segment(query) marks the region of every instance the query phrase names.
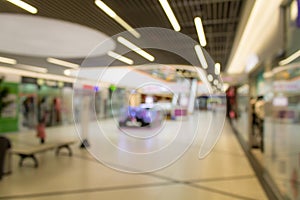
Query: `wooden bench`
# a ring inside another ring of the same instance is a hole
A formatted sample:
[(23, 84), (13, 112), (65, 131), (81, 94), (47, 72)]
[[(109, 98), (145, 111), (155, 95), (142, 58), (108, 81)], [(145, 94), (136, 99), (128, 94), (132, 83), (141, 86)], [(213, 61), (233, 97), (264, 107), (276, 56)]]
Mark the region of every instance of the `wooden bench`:
[(64, 148), (68, 150), (69, 157), (70, 156), (72, 156), (72, 151), (70, 147), (70, 145), (75, 143), (78, 141), (73, 140), (71, 141), (67, 141), (51, 142), (33, 146), (14, 147), (11, 149), (11, 153), (14, 154), (16, 154), (20, 156), (19, 166), (22, 167), (23, 165), (23, 161), (27, 158), (31, 158), (34, 162), (34, 167), (36, 167), (37, 168), (39, 164), (37, 158), (36, 159), (35, 154), (43, 152), (50, 150), (55, 149), (55, 154), (58, 155), (59, 155), (60, 150)]

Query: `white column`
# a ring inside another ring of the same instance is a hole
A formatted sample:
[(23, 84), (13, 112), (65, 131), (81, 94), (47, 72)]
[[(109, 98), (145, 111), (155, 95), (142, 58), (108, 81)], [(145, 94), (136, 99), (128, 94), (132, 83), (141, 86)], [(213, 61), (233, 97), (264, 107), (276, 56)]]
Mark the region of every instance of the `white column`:
[(89, 146), (88, 139), (89, 126), (90, 116), (90, 98), (88, 96), (84, 96), (82, 100), (81, 113), (81, 137), (82, 141), (81, 148), (87, 147)]
[(189, 114), (193, 113), (194, 109), (195, 100), (196, 96), (197, 88), (197, 79), (192, 79), (191, 81), (191, 85), (190, 94), (188, 108), (188, 113), (191, 113)]

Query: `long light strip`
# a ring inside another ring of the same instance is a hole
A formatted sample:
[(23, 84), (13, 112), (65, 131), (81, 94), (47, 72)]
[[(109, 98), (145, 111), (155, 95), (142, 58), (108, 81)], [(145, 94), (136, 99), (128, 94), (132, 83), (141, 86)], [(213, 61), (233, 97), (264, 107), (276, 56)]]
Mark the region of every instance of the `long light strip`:
[(35, 66), (20, 64), (19, 64), (15, 66), (21, 69), (25, 69), (31, 71), (42, 73), (46, 73), (49, 71), (45, 68)]
[[(227, 73), (231, 74), (244, 73), (247, 63), (248, 59), (252, 54), (256, 54), (260, 56), (264, 55), (265, 53), (269, 55), (275, 53), (270, 51), (270, 46), (274, 50), (281, 47), (282, 45), (280, 41), (276, 43), (272, 44), (272, 41), (278, 37), (277, 33), (280, 27), (278, 24), (282, 18), (281, 15), (281, 9), (278, 9), (281, 7), (283, 0), (272, 0), (272, 2), (263, 0), (264, 1), (246, 1), (249, 2), (255, 2), (253, 3), (249, 3), (249, 9), (251, 9), (251, 12), (249, 16), (243, 16), (247, 18), (244, 22), (246, 24), (243, 28), (243, 30), (239, 30), (241, 35), (237, 39), (234, 43), (234, 47), (231, 52), (229, 59), (227, 63)], [(241, 23), (243, 20), (241, 18)]]
[(215, 74), (217, 75), (221, 74), (220, 73), (221, 66), (220, 63), (215, 63)]
[(208, 64), (207, 63), (201, 47), (200, 45), (195, 45), (194, 50), (195, 48), (196, 53), (201, 64), (204, 69), (207, 69), (208, 68)]
[(15, 64), (18, 62), (14, 59), (4, 57), (0, 57), (0, 62), (8, 64)]
[(134, 51), (138, 54), (150, 61), (152, 62), (156, 59), (154, 57), (134, 44), (124, 38), (120, 36), (120, 37), (117, 38), (118, 43), (119, 42), (130, 49)]
[(47, 62), (58, 65), (65, 66), (63, 67), (76, 68), (74, 69), (79, 68), (79, 66), (80, 65), (69, 62), (61, 60), (54, 58), (47, 58)]
[(100, 0), (95, 0), (95, 4), (103, 11), (109, 16), (117, 22), (127, 30), (134, 36), (137, 38), (140, 38), (140, 34), (134, 29), (126, 22), (121, 18), (108, 6), (102, 1)]
[(204, 46), (203, 47), (207, 45), (206, 39), (203, 27), (202, 21), (200, 17), (196, 17), (195, 19), (194, 17), (194, 21), (198, 36), (200, 44), (202, 45), (200, 46)]
[(180, 31), (181, 29), (179, 24), (169, 4), (167, 0), (159, 0), (159, 1), (167, 16), (170, 22), (173, 27), (174, 30), (176, 31)]
[(14, 74), (22, 76), (26, 76), (36, 78), (40, 78), (44, 79), (60, 81), (67, 82), (75, 82), (76, 79), (65, 76), (50, 74), (46, 73), (48, 74), (39, 73), (25, 70), (17, 69), (16, 69), (9, 67), (0, 66), (0, 70), (2, 73), (13, 74)]
[(280, 61), (279, 64), (280, 65), (285, 65), (291, 62), (299, 57), (300, 57), (300, 50), (297, 51), (291, 55), (289, 57), (285, 59)]
[(112, 51), (108, 51), (107, 55), (109, 55), (109, 56), (114, 58), (118, 60), (127, 64), (132, 65), (134, 63), (133, 60), (130, 59), (114, 52)]
[(23, 1), (19, 0), (6, 0), (9, 2), (29, 12), (33, 14), (36, 14), (38, 11), (36, 8)]

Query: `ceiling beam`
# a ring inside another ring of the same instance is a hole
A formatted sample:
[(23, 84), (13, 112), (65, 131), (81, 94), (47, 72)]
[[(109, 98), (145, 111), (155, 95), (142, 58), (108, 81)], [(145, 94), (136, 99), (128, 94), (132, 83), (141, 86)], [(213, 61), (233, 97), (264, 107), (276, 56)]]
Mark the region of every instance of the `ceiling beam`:
[[(221, 18), (219, 19), (203, 19), (202, 22), (204, 26), (214, 25), (223, 24), (221, 25), (228, 24), (237, 23), (239, 22), (239, 18), (227, 18), (223, 19)], [(181, 26), (186, 28), (193, 27), (195, 26), (193, 21), (187, 21), (183, 23), (181, 23)]]
[(178, 7), (182, 7), (186, 6), (187, 3), (190, 6), (194, 6), (208, 4), (226, 3), (229, 2), (239, 2), (243, 0), (193, 0), (195, 1), (191, 0), (183, 0), (183, 2), (179, 2), (172, 4), (178, 6)]

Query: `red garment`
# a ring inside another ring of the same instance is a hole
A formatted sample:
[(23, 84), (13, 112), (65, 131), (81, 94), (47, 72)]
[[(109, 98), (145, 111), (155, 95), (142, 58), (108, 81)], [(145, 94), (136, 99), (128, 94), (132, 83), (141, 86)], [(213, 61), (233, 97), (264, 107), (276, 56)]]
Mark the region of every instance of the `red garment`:
[(43, 123), (41, 123), (37, 125), (37, 137), (43, 139), (45, 139), (46, 135), (45, 128), (45, 124)]

